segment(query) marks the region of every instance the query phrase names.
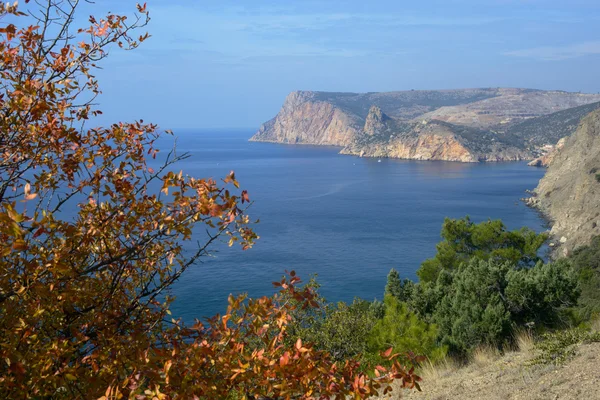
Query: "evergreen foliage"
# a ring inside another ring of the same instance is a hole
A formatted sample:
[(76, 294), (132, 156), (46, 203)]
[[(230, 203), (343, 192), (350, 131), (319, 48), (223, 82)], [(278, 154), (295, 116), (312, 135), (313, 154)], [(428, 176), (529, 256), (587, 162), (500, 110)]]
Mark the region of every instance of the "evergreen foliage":
[[(350, 305), (343, 302), (335, 304), (328, 303), (317, 293), (316, 300), (319, 304), (318, 310), (297, 308), (293, 314), (293, 321), (288, 327), (290, 343), (299, 338), (314, 344), (315, 348), (327, 352), (337, 361), (343, 362), (352, 358), (360, 360), (366, 371), (378, 364), (385, 363), (380, 354), (393, 346), (393, 352), (403, 354), (411, 352), (417, 356), (425, 356), (434, 362), (446, 355), (446, 347), (437, 345), (438, 331), (436, 326), (426, 322), (408, 309), (407, 305), (390, 294), (386, 295), (383, 302), (379, 301), (370, 302), (356, 298)], [(316, 292), (319, 286), (314, 279), (307, 285)]]
[(567, 361), (576, 354), (576, 345), (583, 343), (600, 342), (600, 332), (589, 331), (580, 327), (545, 333), (535, 346), (537, 353), (533, 359), (529, 361), (529, 365), (546, 364), (551, 364), (560, 365)]
[(485, 260), (490, 259), (501, 261), (507, 261), (520, 266), (531, 266), (540, 260), (537, 254), (540, 248), (549, 237), (545, 234), (538, 234), (526, 227), (516, 231), (509, 231), (500, 220), (489, 220), (475, 225), (468, 216), (462, 219), (452, 219), (446, 218), (443, 224), (441, 234), (443, 241), (437, 245), (437, 253), (434, 257), (423, 262), (417, 274), (421, 282), (435, 282), (441, 270), (455, 270), (474, 257)]
[(600, 235), (593, 239), (589, 245), (577, 249), (567, 260), (578, 276), (581, 292), (577, 308), (578, 317), (584, 320), (589, 319), (600, 314)]
[(393, 351), (397, 353), (401, 353), (413, 352), (419, 355), (427, 356), (431, 362), (441, 360), (446, 354), (446, 347), (437, 345), (438, 330), (437, 326), (433, 324), (429, 324), (420, 319), (416, 314), (410, 312), (406, 304), (398, 301), (394, 296), (387, 294), (384, 300), (385, 308), (385, 314), (383, 318), (377, 321), (371, 332), (369, 339), (369, 348), (372, 354), (376, 354), (393, 346)]
[(575, 304), (579, 293), (576, 277), (565, 263), (538, 264), (531, 268), (517, 268), (508, 262), (474, 259), (461, 269), (453, 271), (445, 271), (439, 276), (435, 286), (429, 285), (426, 290), (434, 292), (428, 296), (436, 301), (430, 319), (439, 326), (441, 343), (448, 344), (454, 353), (465, 354), (480, 344), (499, 345), (511, 339), (514, 328), (532, 324), (536, 326), (549, 326), (556, 325), (567, 307)]
[[(512, 339), (514, 330), (524, 326), (551, 327), (560, 325), (567, 320), (567, 309), (576, 304), (580, 293), (577, 275), (566, 261), (544, 264), (536, 254), (547, 238), (546, 234), (538, 234), (526, 228), (516, 231), (508, 231), (502, 221), (487, 221), (476, 225), (467, 217), (458, 220), (445, 219), (442, 229), (443, 241), (437, 245), (437, 255), (423, 263), (418, 273), (421, 282), (411, 285), (401, 282), (397, 273), (390, 273), (386, 290), (406, 302), (410, 310), (427, 322), (437, 325), (439, 332), (439, 344), (447, 345), (454, 354), (465, 355), (481, 344), (499, 346)], [(594, 256), (581, 252), (581, 260)], [(590, 273), (589, 267), (585, 272)]]
[(408, 279), (401, 279), (399, 274), (397, 270), (391, 269), (387, 277), (387, 281), (384, 293), (384, 296), (390, 295), (402, 302), (408, 301), (412, 297), (414, 289), (414, 282)]

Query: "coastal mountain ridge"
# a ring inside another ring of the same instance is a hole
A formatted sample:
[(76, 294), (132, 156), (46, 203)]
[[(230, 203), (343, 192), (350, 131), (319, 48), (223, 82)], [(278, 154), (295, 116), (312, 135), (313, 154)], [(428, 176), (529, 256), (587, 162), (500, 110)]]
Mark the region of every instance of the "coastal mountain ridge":
[[(469, 89), (428, 91), (415, 90), (398, 92), (344, 93), (300, 91), (290, 93), (277, 116), (264, 124), (250, 140), (289, 144), (331, 145), (343, 147), (340, 153), (371, 157), (379, 157), (470, 162), (491, 161), (509, 161), (531, 159), (545, 152), (544, 145), (552, 145), (575, 128), (590, 103), (600, 102), (600, 94), (589, 94), (509, 88)], [(527, 125), (520, 131), (519, 124), (566, 110), (565, 114)], [(573, 114), (567, 110), (583, 107)], [(547, 128), (556, 129), (550, 133)]]
[(576, 132), (565, 140), (563, 145), (555, 154), (544, 177), (540, 181), (528, 203), (543, 212), (550, 220), (552, 224), (551, 232), (556, 241), (555, 245), (560, 247), (565, 256), (578, 247), (588, 244), (594, 236), (600, 235), (600, 108), (584, 118)]

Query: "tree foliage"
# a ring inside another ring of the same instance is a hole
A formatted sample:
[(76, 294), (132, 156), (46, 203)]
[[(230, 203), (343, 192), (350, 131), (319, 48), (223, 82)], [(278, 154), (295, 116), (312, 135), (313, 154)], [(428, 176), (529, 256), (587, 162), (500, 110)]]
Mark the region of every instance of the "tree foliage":
[(399, 273), (395, 269), (391, 269), (387, 277), (387, 282), (385, 287), (384, 296), (390, 295), (394, 297), (401, 302), (406, 302), (412, 297), (412, 293), (414, 289), (414, 282), (406, 278), (401, 280)]
[(560, 321), (561, 313), (576, 302), (579, 294), (576, 276), (565, 263), (540, 263), (530, 268), (518, 268), (510, 263), (493, 260), (482, 260), (474, 258), (466, 265), (455, 271), (445, 270), (441, 272), (435, 284), (426, 284), (421, 287), (419, 295), (428, 299), (431, 307), (428, 311), (431, 320), (439, 326), (441, 342), (450, 346), (452, 351), (463, 355), (482, 343), (497, 346), (511, 340), (515, 328), (523, 328), (527, 325), (546, 326), (556, 326)]
[[(580, 291), (577, 275), (565, 260), (544, 264), (536, 254), (548, 236), (525, 228), (517, 231), (508, 231), (501, 221), (487, 221), (476, 225), (467, 217), (459, 220), (445, 219), (442, 229), (443, 241), (438, 244), (436, 255), (422, 264), (418, 274), (420, 281), (416, 283), (401, 279), (396, 271), (391, 270), (385, 292), (407, 304), (409, 311), (416, 313), (421, 319), (438, 327), (438, 344), (449, 346), (449, 350), (454, 354), (465, 355), (480, 344), (499, 346), (511, 340), (515, 329), (527, 326), (546, 327), (555, 327), (567, 322), (569, 309), (576, 304)], [(592, 265), (587, 259), (592, 253), (582, 251), (580, 256), (583, 264)]]
[(575, 271), (578, 277), (581, 290), (581, 295), (578, 303), (577, 310), (580, 318), (585, 320), (593, 317), (597, 317), (600, 313), (600, 235), (591, 240), (590, 244), (577, 249), (565, 260)]
[(327, 351), (336, 360), (341, 362), (350, 358), (356, 358), (366, 362), (364, 357), (369, 352), (368, 341), (370, 333), (377, 320), (376, 314), (371, 308), (369, 302), (358, 299), (349, 304), (342, 302), (331, 304), (325, 302), (320, 306), (317, 318), (301, 319), (295, 318), (291, 325), (290, 338), (304, 338), (314, 344), (316, 348)]
[(369, 346), (372, 354), (377, 354), (384, 349), (392, 347), (394, 352), (404, 354), (412, 352), (421, 356), (426, 356), (432, 363), (440, 360), (446, 355), (447, 347), (438, 345), (438, 328), (433, 324), (429, 324), (420, 319), (417, 315), (409, 311), (407, 305), (399, 301), (393, 295), (386, 295), (384, 299), (385, 311), (383, 318), (377, 321), (369, 335)]
[[(92, 104), (100, 91), (94, 72), (113, 46), (131, 50), (147, 39), (149, 34), (133, 35), (150, 20), (145, 4), (131, 17), (110, 14), (102, 18), (89, 17), (89, 27), (76, 29), (78, 0), (48, 0), (29, 3), (28, 14), (8, 3), (0, 4), (0, 15), (7, 21), (0, 29), (1, 66), (0, 71), (0, 357), (0, 398), (160, 398), (224, 398), (231, 392), (247, 397), (322, 397), (352, 395), (357, 398), (370, 397), (380, 385), (398, 377), (406, 387), (414, 386), (418, 378), (392, 359), (390, 369), (380, 367), (376, 381), (358, 371), (358, 362), (335, 363), (329, 355), (299, 340), (289, 345), (285, 340), (293, 306), (283, 299), (293, 298), (302, 308), (315, 306), (311, 289), (296, 290), (297, 276), (278, 283), (283, 293), (255, 300), (230, 297), (228, 313), (190, 327), (169, 317), (169, 287), (202, 257), (216, 240), (226, 240), (248, 249), (256, 238), (242, 204), (249, 202), (247, 191), (240, 191), (233, 172), (220, 182), (213, 179), (198, 179), (173, 171), (174, 163), (186, 157), (172, 150), (161, 167), (154, 171), (146, 162), (158, 154), (154, 144), (160, 133), (155, 125), (139, 122), (114, 124), (108, 128), (89, 128), (90, 119), (102, 113)], [(192, 252), (183, 252), (183, 243), (198, 240), (199, 227), (208, 233)]]
[(468, 216), (462, 219), (452, 219), (446, 218), (443, 224), (441, 234), (443, 241), (437, 245), (437, 252), (434, 257), (423, 262), (417, 274), (421, 282), (435, 282), (440, 271), (457, 269), (472, 258), (489, 259), (500, 261), (506, 261), (523, 266), (532, 266), (540, 259), (537, 254), (539, 249), (547, 239), (547, 234), (538, 234), (528, 228), (523, 228), (517, 231), (509, 231), (500, 220), (489, 220), (475, 225)]

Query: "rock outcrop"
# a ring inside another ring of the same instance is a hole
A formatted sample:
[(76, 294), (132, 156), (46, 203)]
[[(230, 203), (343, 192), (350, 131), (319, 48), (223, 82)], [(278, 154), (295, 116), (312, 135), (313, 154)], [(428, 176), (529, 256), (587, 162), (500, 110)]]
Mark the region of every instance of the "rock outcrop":
[(372, 106), (367, 116), (363, 130), (365, 134), (372, 136), (377, 134), (388, 129), (390, 124), (391, 120), (387, 115), (383, 113), (380, 107), (376, 106)]
[[(363, 156), (423, 159), (422, 160), (452, 160), (452, 161), (477, 162), (477, 161), (508, 161), (509, 160), (531, 159), (538, 154), (538, 140), (545, 144), (554, 144), (556, 140), (539, 138), (538, 131), (544, 132), (545, 122), (532, 125), (536, 132), (525, 138), (526, 133), (534, 132), (534, 129), (530, 127), (522, 131), (509, 131), (507, 128), (526, 120), (546, 115), (555, 111), (600, 101), (600, 95), (534, 90), (489, 88), (486, 89), (441, 90), (441, 91), (406, 91), (381, 93), (292, 92), (275, 118), (265, 123), (250, 140), (286, 144), (330, 145), (343, 147), (342, 154), (362, 154)], [(568, 124), (561, 125), (561, 132), (567, 132), (573, 124), (573, 117)]]
[(312, 92), (293, 92), (287, 98), (280, 112), (276, 117), (262, 125), (259, 130), (250, 140), (255, 141), (291, 144), (304, 144), (321, 145), (344, 146), (350, 143), (362, 126), (362, 121), (356, 116), (346, 112), (330, 103), (316, 99)]
[(526, 159), (531, 155), (513, 146), (499, 142), (497, 138), (491, 137), (493, 134), (434, 120), (415, 123), (403, 123), (384, 114), (379, 107), (373, 106), (367, 118), (363, 131), (363, 135), (358, 135), (352, 143), (341, 151), (342, 154), (358, 155), (362, 157), (393, 158), (419, 160), (434, 160), (468, 162), (495, 161), (512, 161)]
[(566, 142), (567, 137), (560, 139), (556, 145), (547, 145), (545, 154), (541, 156), (536, 158), (527, 164), (530, 166), (539, 167), (548, 167), (552, 162), (556, 156), (563, 147)]
[(528, 200), (529, 204), (539, 208), (551, 220), (552, 226), (551, 232), (563, 254), (567, 254), (577, 247), (588, 244), (591, 238), (600, 234), (600, 109), (585, 117), (577, 130), (571, 137), (567, 138), (562, 149), (558, 151), (550, 165), (546, 174), (541, 180), (534, 192), (534, 196)]

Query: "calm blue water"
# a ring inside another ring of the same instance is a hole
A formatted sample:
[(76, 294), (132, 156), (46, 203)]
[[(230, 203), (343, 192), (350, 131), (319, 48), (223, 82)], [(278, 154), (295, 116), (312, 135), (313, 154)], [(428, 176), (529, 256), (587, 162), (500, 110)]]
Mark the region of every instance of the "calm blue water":
[(415, 278), (415, 272), (423, 260), (434, 255), (444, 217), (460, 218), (468, 214), (476, 221), (501, 218), (511, 229), (527, 226), (541, 232), (546, 227), (538, 215), (518, 200), (526, 195), (525, 190), (534, 188), (544, 171), (522, 163), (474, 164), (367, 159), (338, 155), (337, 149), (307, 146), (292, 146), (247, 142), (252, 131), (177, 131), (178, 148), (190, 152), (191, 157), (177, 166), (187, 174), (199, 177), (223, 177), (233, 169), (243, 188), (247, 189), (254, 203), (249, 213), (253, 219), (261, 219), (255, 230), (261, 237), (253, 249), (244, 252), (236, 248), (223, 248), (212, 258), (188, 271), (172, 292), (177, 296), (172, 312), (188, 321), (225, 311), (228, 293), (248, 292), (252, 297), (273, 293), (271, 282), (280, 278), (284, 271), (294, 269), (306, 280), (312, 274), (317, 274), (324, 296), (331, 301), (349, 301), (358, 296), (366, 299), (381, 298), (387, 274), (391, 268), (397, 268), (403, 277)]

